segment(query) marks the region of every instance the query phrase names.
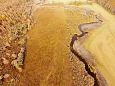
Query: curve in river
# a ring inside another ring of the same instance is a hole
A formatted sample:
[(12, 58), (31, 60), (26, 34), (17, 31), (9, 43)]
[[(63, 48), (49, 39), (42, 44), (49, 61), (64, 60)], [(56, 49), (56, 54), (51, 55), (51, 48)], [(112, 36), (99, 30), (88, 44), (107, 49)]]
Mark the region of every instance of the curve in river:
[(77, 44), (78, 39), (86, 35), (87, 34), (89, 33), (84, 31), (87, 30), (92, 30), (98, 27), (102, 24), (103, 21), (97, 17), (97, 16), (96, 14), (96, 19), (99, 21), (95, 22), (85, 23), (79, 25), (78, 28), (81, 33), (81, 34), (78, 35), (76, 34), (75, 33), (71, 40), (70, 47), (71, 52), (77, 56), (80, 60), (81, 61), (85, 64), (85, 68), (89, 75), (91, 75), (94, 79), (94, 86), (107, 86), (107, 83), (103, 76), (102, 76), (96, 67), (96, 65), (94, 64), (96, 64), (94, 60), (93, 59), (93, 58), (90, 53), (85, 50), (81, 45)]
[(92, 36), (91, 34), (84, 43), (83, 46), (94, 55), (97, 63), (97, 65), (100, 70), (103, 74), (107, 81), (109, 85), (110, 86), (115, 86), (115, 60), (114, 61), (115, 55), (115, 33), (114, 35), (115, 31), (115, 15), (113, 15), (107, 11), (102, 7), (97, 4), (93, 3), (95, 4), (89, 5), (87, 5), (83, 6), (83, 7), (94, 10), (95, 12), (100, 14), (102, 15), (104, 20), (104, 24), (100, 27), (99, 28), (99, 29), (94, 30), (96, 31), (91, 32)]
[(83, 45), (85, 48), (86, 49), (93, 54), (94, 57), (95, 55), (96, 62), (99, 69), (103, 74), (107, 81), (109, 86), (115, 86), (115, 71), (114, 73), (115, 69), (115, 59), (114, 61), (115, 55), (115, 33), (114, 35), (115, 31), (115, 15), (113, 15), (107, 11), (102, 7), (100, 5), (93, 3), (95, 4), (89, 5), (82, 5), (81, 7), (94, 10), (97, 13), (101, 14), (103, 17), (104, 22), (102, 26), (95, 30), (91, 32), (91, 35), (87, 37), (87, 41), (86, 39)]

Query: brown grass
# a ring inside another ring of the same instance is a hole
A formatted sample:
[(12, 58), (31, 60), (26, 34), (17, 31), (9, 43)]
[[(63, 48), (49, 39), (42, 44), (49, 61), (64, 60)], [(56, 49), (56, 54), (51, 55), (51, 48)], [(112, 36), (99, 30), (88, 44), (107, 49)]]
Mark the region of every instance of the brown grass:
[[(77, 28), (75, 28), (76, 26), (69, 23), (68, 23), (68, 21), (79, 24), (77, 23), (89, 22), (89, 20), (92, 20), (91, 17), (86, 18), (86, 20), (79, 21), (85, 16), (82, 16), (79, 12), (69, 11), (65, 11), (63, 7), (55, 6), (54, 7), (50, 6), (46, 6), (46, 7), (39, 8), (37, 12), (35, 14), (35, 18), (37, 21), (37, 22), (33, 28), (29, 33), (30, 38), (28, 39), (27, 48), (27, 54), (25, 62), (25, 66), (23, 74), (20, 80), (20, 84), (22, 84), (22, 86), (28, 85), (33, 86), (77, 86), (75, 85), (84, 86), (93, 86), (93, 78), (87, 74), (86, 70), (85, 72), (84, 64), (77, 59), (70, 51), (69, 49), (69, 45), (71, 38), (71, 36), (75, 33), (76, 33)], [(69, 24), (69, 26), (73, 26), (72, 27), (68, 27), (68, 24)], [(71, 20), (71, 18), (74, 19), (76, 20)], [(71, 61), (70, 59), (71, 57)]]

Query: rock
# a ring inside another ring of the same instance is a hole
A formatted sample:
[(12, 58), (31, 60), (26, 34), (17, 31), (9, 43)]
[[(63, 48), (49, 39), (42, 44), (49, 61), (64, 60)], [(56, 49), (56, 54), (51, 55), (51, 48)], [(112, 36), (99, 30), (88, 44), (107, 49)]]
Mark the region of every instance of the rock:
[(6, 53), (7, 56), (10, 56), (10, 53)]
[(14, 80), (15, 79), (11, 79), (10, 82), (13, 82)]
[(20, 50), (20, 52), (18, 53), (17, 62), (18, 60), (18, 65), (23, 65), (24, 57), (25, 48), (22, 47)]
[(25, 52), (25, 48), (23, 46), (20, 51), (20, 52), (24, 53)]
[(20, 72), (22, 72), (22, 69), (18, 63), (18, 61), (16, 60), (14, 60), (10, 63)]
[(10, 74), (6, 74), (2, 77), (6, 79), (10, 76)]
[[(23, 65), (24, 55), (23, 55), (25, 51), (25, 48), (22, 47), (20, 50), (20, 52), (18, 54), (17, 59), (13, 60), (11, 63), (15, 68), (19, 70), (19, 72), (22, 72), (22, 68), (19, 66)], [(15, 55), (12, 56), (17, 57)]]
[(15, 54), (10, 55), (15, 59), (17, 58), (17, 55)]
[(3, 60), (3, 64), (9, 64), (9, 62), (6, 58), (2, 58)]
[(22, 68), (20, 66), (18, 69), (19, 72), (22, 72)]
[(26, 40), (27, 39), (22, 38), (24, 39), (22, 39), (17, 43), (22, 45), (25, 44)]

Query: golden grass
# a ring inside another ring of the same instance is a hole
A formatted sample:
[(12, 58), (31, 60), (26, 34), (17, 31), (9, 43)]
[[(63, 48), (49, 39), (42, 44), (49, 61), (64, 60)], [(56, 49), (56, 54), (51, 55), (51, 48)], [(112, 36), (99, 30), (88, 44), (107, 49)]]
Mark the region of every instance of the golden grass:
[[(114, 35), (115, 31), (115, 27), (114, 29), (115, 25), (114, 23), (115, 21), (115, 16), (114, 16), (109, 13), (104, 9), (100, 6), (95, 4), (91, 6), (87, 6), (85, 7), (89, 7), (89, 8), (94, 10), (102, 15), (104, 19), (104, 24), (99, 28), (98, 28), (95, 30), (91, 32), (90, 33), (88, 37), (84, 43), (84, 47), (93, 54), (94, 58), (96, 59), (97, 65), (100, 70), (105, 77), (109, 85), (110, 86), (115, 86), (115, 82), (114, 84), (115, 78), (115, 59), (114, 61), (115, 55), (115, 33)], [(95, 9), (96, 7), (96, 11)]]

